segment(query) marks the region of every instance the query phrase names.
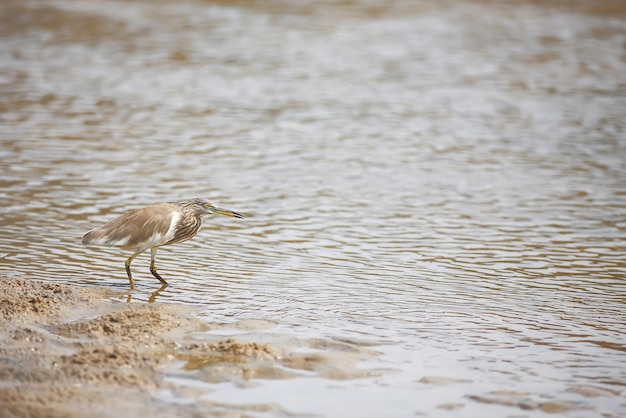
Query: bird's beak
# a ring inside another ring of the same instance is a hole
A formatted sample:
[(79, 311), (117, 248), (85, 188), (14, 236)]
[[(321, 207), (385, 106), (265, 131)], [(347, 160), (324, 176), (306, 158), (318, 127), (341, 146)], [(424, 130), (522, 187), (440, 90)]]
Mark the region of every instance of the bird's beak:
[(240, 218), (243, 218), (244, 216), (234, 211), (222, 208), (215, 208), (214, 212), (225, 216)]

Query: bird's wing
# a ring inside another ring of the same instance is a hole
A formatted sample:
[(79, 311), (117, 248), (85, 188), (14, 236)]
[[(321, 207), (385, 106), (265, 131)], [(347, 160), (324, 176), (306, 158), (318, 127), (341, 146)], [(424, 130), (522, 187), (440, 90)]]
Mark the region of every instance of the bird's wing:
[(182, 215), (179, 206), (172, 203), (162, 203), (131, 211), (113, 220), (101, 227), (87, 232), (83, 237), (83, 244), (97, 244), (111, 246), (117, 246), (137, 252), (142, 252), (149, 248), (161, 245), (171, 240), (174, 235), (175, 225)]

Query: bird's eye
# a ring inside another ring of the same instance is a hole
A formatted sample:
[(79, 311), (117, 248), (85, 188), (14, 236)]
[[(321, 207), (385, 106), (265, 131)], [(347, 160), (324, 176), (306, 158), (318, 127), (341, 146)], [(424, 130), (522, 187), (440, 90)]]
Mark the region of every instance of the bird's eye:
[(209, 203), (204, 203), (204, 205), (203, 205), (205, 209), (213, 209), (213, 206)]

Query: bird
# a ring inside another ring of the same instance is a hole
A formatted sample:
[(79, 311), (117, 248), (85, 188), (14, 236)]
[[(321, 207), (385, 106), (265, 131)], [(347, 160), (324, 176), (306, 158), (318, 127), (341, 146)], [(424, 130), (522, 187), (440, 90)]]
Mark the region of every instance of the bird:
[(175, 202), (159, 203), (130, 211), (114, 219), (102, 226), (88, 231), (82, 236), (82, 244), (87, 245), (103, 245), (113, 247), (119, 247), (125, 250), (132, 250), (133, 254), (125, 261), (125, 267), (130, 284), (131, 291), (135, 289), (135, 285), (130, 268), (132, 261), (140, 254), (149, 249), (151, 253), (150, 271), (154, 277), (160, 281), (163, 289), (169, 284), (160, 276), (155, 267), (155, 256), (159, 247), (184, 242), (194, 237), (203, 225), (203, 218), (208, 215), (217, 214), (239, 218), (245, 217), (234, 211), (220, 207), (211, 201), (201, 198), (194, 198)]

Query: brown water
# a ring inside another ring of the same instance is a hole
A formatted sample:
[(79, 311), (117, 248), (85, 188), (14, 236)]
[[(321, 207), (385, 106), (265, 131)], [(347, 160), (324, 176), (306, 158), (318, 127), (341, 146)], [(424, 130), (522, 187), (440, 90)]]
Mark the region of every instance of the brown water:
[[(213, 333), (296, 347), (302, 338), (326, 341), (310, 353), (343, 359), (330, 342), (375, 352), (358, 363), (358, 371), (341, 375), (299, 372), (292, 378), (206, 384), (183, 370), (173, 371), (171, 382), (181, 389), (161, 394), (169, 402), (209, 400), (234, 407), (261, 403), (273, 406), (248, 415), (389, 416), (539, 417), (551, 413), (580, 417), (624, 417), (626, 376), (626, 17), (618, 2), (544, 4), (517, 2), (356, 2), (43, 1), (0, 3), (0, 139), (1, 143), (0, 274), (115, 289), (123, 301), (129, 292), (121, 250), (82, 247), (81, 234), (130, 208), (201, 195), (249, 216), (244, 219), (210, 218), (194, 241), (160, 250), (156, 264), (170, 284), (155, 300), (206, 306), (206, 319), (224, 324)], [(138, 288), (131, 300), (146, 302), (159, 285), (148, 271), (149, 255), (142, 255), (133, 263)]]

